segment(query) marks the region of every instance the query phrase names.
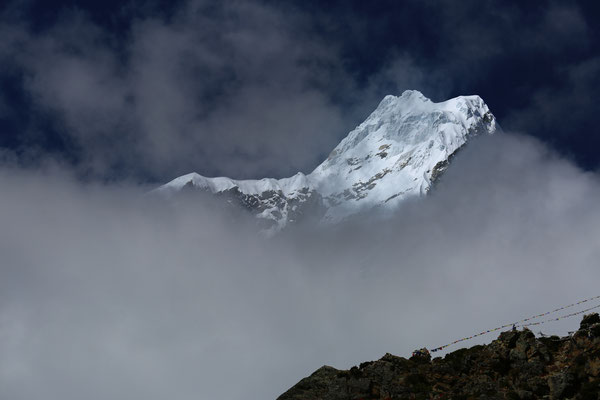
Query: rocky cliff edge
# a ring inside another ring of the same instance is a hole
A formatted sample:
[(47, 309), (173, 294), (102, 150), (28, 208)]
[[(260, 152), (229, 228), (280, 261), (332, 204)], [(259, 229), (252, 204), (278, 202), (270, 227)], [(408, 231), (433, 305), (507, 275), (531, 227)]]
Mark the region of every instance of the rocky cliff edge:
[(579, 329), (568, 337), (537, 337), (528, 329), (503, 332), (490, 344), (461, 349), (432, 360), (428, 354), (415, 355), (409, 359), (388, 354), (376, 361), (366, 362), (347, 370), (340, 370), (327, 366), (322, 367), (280, 396), (277, 400), (331, 400), (460, 399), (600, 399), (600, 316), (595, 313), (584, 316)]

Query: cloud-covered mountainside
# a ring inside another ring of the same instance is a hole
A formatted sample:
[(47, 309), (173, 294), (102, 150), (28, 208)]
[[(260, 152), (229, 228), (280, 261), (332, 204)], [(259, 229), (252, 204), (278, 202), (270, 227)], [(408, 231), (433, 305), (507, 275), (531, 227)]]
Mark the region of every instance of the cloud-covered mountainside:
[[(389, 353), (407, 357), (416, 348), (435, 346), (597, 294), (600, 275), (596, 260), (600, 259), (600, 186), (597, 175), (583, 172), (531, 139), (508, 134), (479, 137), (459, 152), (433, 192), (417, 201), (405, 202), (398, 212), (374, 223), (369, 220), (288, 230), (268, 240), (257, 235), (253, 219), (233, 219), (217, 204), (184, 199), (174, 208), (148, 201), (147, 188), (134, 185), (86, 185), (52, 169), (26, 171), (4, 167), (0, 171), (0, 398), (20, 400), (140, 400), (218, 398), (253, 400), (274, 399), (321, 364), (344, 369)], [(573, 329), (572, 319), (538, 328), (545, 333), (563, 335)], [(492, 337), (484, 336), (465, 345), (491, 341)]]
[(435, 181), (447, 167), (451, 158), (471, 138), (481, 134), (493, 134), (497, 128), (495, 118), (479, 96), (461, 96), (436, 104), (417, 91), (407, 90), (400, 96), (386, 96), (372, 114), (335, 147), (327, 159), (307, 175), (300, 173), (286, 179), (236, 180), (224, 177), (210, 178), (194, 173), (179, 177), (154, 191), (154, 193), (169, 199), (182, 192), (189, 193), (194, 191), (213, 194), (227, 202), (247, 209), (260, 220), (266, 231), (275, 232), (292, 223), (300, 222), (308, 216), (329, 223), (334, 223), (361, 212), (394, 210), (405, 199), (427, 193)]

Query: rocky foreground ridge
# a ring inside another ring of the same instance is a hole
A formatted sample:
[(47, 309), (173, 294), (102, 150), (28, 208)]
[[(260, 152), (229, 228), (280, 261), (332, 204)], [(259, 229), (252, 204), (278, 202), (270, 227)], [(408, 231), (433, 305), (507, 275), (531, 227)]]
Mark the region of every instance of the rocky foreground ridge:
[(327, 366), (322, 367), (280, 396), (277, 400), (330, 400), (455, 399), (600, 399), (600, 317), (597, 313), (584, 316), (579, 329), (570, 336), (561, 338), (557, 336), (536, 338), (529, 329), (506, 331), (490, 344), (461, 349), (432, 360), (429, 355), (414, 356), (409, 359), (388, 354), (376, 361), (366, 362), (349, 370), (340, 370)]

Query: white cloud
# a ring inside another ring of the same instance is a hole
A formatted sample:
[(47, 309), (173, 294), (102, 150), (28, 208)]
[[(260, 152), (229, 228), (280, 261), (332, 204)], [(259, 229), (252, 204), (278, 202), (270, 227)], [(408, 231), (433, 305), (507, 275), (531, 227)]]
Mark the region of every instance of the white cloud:
[[(273, 398), (324, 363), (342, 368), (392, 352), (406, 357), (414, 348), (438, 346), (464, 336), (596, 294), (600, 210), (596, 201), (600, 189), (596, 175), (584, 173), (528, 138), (507, 135), (477, 140), (459, 155), (431, 197), (406, 205), (395, 218), (383, 224), (355, 223), (330, 231), (294, 231), (271, 240), (257, 239), (250, 227), (194, 202), (177, 210), (152, 203), (140, 195), (146, 188), (84, 185), (59, 172), (47, 173), (3, 169), (0, 178), (3, 194), (0, 200), (0, 354), (0, 397), (14, 399), (131, 399), (198, 398), (258, 399)], [(539, 327), (546, 333), (563, 333), (577, 326), (578, 320), (567, 320), (562, 324)]]

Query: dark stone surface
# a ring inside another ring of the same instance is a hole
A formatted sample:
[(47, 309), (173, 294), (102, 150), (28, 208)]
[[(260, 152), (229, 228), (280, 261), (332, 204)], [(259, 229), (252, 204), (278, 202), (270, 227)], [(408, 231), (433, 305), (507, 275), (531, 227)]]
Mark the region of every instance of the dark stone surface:
[(561, 338), (557, 336), (538, 338), (528, 329), (503, 332), (489, 345), (460, 349), (444, 356), (432, 359), (428, 353), (418, 351), (409, 359), (387, 354), (377, 361), (366, 362), (345, 371), (324, 366), (280, 396), (277, 400), (371, 400), (416, 399), (490, 399), (563, 399), (600, 400), (600, 318), (597, 314), (585, 315), (578, 331), (572, 336)]

